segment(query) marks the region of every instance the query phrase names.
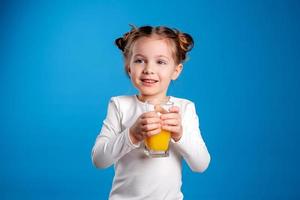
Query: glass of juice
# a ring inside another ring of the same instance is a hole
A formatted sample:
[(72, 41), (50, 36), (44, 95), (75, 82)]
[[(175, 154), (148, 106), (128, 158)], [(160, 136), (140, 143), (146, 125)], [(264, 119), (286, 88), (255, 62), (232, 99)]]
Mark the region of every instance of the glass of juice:
[[(169, 144), (171, 136), (170, 132), (169, 131), (161, 130), (161, 132), (159, 133), (146, 138), (144, 141), (145, 147), (145, 154), (150, 157), (168, 157), (169, 155)], [(164, 102), (149, 102), (149, 101), (145, 103), (145, 112), (155, 111), (160, 115), (163, 113), (169, 112), (169, 110), (173, 105), (174, 103), (170, 101)]]

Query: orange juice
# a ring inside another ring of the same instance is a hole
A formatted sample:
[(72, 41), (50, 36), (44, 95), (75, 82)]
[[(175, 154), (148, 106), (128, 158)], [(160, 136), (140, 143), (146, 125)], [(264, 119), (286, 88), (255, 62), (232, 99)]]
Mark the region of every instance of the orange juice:
[(169, 147), (170, 135), (170, 133), (171, 132), (162, 130), (161, 132), (155, 135), (153, 135), (145, 139), (145, 143), (148, 149), (155, 151), (167, 151)]

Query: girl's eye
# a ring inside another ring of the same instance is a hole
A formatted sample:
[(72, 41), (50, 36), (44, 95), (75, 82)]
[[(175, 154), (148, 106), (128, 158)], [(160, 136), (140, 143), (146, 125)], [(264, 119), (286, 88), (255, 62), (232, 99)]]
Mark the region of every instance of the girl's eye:
[(136, 59), (135, 61), (134, 59), (134, 63), (144, 63), (144, 60), (140, 59)]
[(168, 63), (167, 62), (163, 60), (158, 60), (157, 63), (160, 64), (164, 65)]

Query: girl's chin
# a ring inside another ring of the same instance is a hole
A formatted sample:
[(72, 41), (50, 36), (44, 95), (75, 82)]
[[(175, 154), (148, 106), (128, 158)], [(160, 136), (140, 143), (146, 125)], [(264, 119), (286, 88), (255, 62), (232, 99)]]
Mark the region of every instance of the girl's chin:
[(151, 96), (157, 96), (157, 93), (148, 93), (142, 92), (140, 91), (139, 95), (142, 96), (148, 97)]
[(149, 91), (139, 90), (139, 95), (145, 97), (157, 97), (166, 96), (164, 94), (157, 92), (154, 91), (150, 92)]
[(145, 96), (153, 96), (151, 97), (158, 96), (164, 96), (163, 93), (165, 92), (163, 92), (157, 88), (141, 87), (137, 87), (138, 90), (140, 95)]

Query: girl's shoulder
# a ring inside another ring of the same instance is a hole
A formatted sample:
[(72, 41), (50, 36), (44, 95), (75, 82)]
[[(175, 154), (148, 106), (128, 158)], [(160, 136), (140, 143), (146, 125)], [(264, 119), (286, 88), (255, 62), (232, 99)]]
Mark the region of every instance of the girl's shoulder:
[(123, 106), (127, 107), (132, 105), (136, 104), (136, 96), (134, 95), (122, 95), (118, 96), (115, 96), (111, 97), (110, 102), (114, 104), (118, 107)]
[[(174, 105), (179, 107), (181, 114), (182, 112), (183, 117), (187, 116), (196, 115), (197, 111), (196, 113), (196, 107), (194, 102), (188, 99), (181, 98), (175, 97), (171, 97), (171, 99), (170, 100), (174, 102)], [(187, 118), (190, 119), (190, 117)]]
[(175, 97), (171, 96), (170, 101), (174, 102), (174, 105), (177, 106), (178, 106), (182, 113), (185, 113), (189, 111), (195, 112), (196, 108), (195, 103), (192, 101), (188, 99)]
[(122, 95), (118, 96), (115, 96), (111, 97), (111, 100), (118, 101), (134, 101), (135, 99), (135, 95)]
[(194, 102), (188, 99), (182, 98), (171, 96), (170, 97), (170, 101), (174, 102), (174, 104), (179, 106), (180, 105), (185, 106), (183, 105), (194, 104)]

